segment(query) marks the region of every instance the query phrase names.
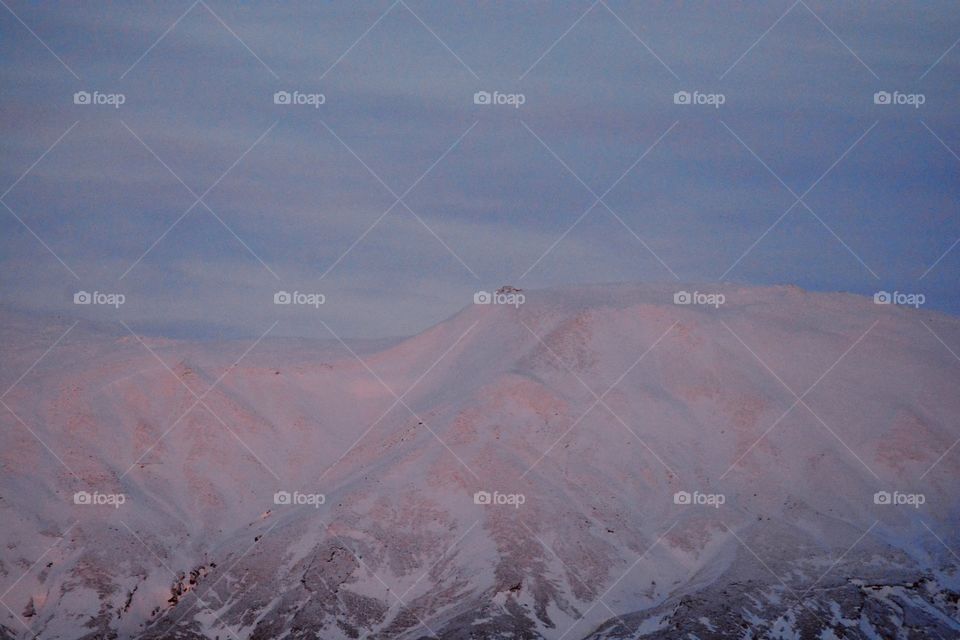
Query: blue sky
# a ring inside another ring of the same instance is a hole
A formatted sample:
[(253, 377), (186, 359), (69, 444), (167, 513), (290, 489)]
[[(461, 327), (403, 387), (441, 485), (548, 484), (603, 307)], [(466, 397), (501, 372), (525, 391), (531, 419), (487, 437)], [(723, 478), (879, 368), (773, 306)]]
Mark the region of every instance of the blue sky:
[[(393, 336), (418, 332), (470, 303), (474, 291), (509, 283), (531, 289), (577, 283), (639, 281), (779, 283), (869, 295), (880, 289), (923, 293), (930, 309), (959, 312), (960, 234), (960, 131), (957, 127), (960, 13), (952, 3), (822, 3), (526, 2), (228, 3), (208, 0), (137, 5), (11, 2), (0, 8), (1, 164), (0, 304), (13, 309), (63, 312), (109, 322), (121, 319), (145, 332), (188, 337), (258, 336), (277, 319), (276, 335), (326, 336), (318, 317), (344, 336)], [(327, 302), (319, 309), (274, 306), (276, 290), (323, 292)], [(73, 293), (79, 290), (125, 293), (123, 307), (74, 306)], [(275, 91), (324, 94), (324, 105), (273, 104)], [(121, 107), (73, 103), (77, 91), (124, 95)], [(474, 104), (477, 91), (524, 95), (522, 106)], [(677, 91), (723, 95), (723, 105), (674, 104)], [(874, 103), (877, 91), (923, 96), (923, 105)]]

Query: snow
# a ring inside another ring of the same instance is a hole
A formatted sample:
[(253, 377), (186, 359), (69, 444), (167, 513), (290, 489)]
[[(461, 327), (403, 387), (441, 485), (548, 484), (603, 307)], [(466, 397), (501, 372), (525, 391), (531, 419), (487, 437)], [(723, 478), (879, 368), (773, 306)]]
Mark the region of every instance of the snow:
[[(578, 621), (599, 596), (623, 617), (636, 612), (667, 626), (678, 600), (733, 583), (754, 585), (731, 607), (758, 628), (780, 618), (776, 634), (795, 638), (804, 611), (781, 583), (802, 594), (829, 568), (821, 586), (856, 587), (853, 574), (933, 576), (929, 593), (877, 594), (878, 606), (893, 608), (904, 599), (946, 629), (958, 627), (936, 594), (959, 587), (955, 560), (931, 532), (956, 549), (958, 455), (950, 453), (925, 474), (956, 439), (960, 366), (943, 344), (960, 345), (960, 321), (934, 313), (879, 305), (857, 295), (808, 293), (791, 287), (756, 288), (689, 284), (684, 289), (724, 292), (722, 306), (673, 305), (674, 286), (616, 285), (526, 292), (522, 306), (476, 305), (410, 339), (352, 354), (338, 344), (265, 340), (231, 369), (250, 344), (149, 340), (150, 353), (139, 341), (81, 324), (14, 387), (4, 401), (78, 477), (74, 477), (9, 411), (4, 414), (0, 456), (4, 546), (0, 552), (8, 604), (16, 613), (35, 602), (34, 632), (65, 639), (79, 637), (77, 619), (132, 634), (182, 615), (167, 603), (173, 575), (214, 561), (218, 566), (196, 586), (202, 594), (214, 582), (221, 621), (200, 607), (184, 619), (212, 632), (248, 634), (258, 625), (299, 615), (290, 603), (320, 598), (300, 583), (309, 566), (339, 595), (310, 609), (337, 635), (334, 618), (370, 631), (411, 617), (382, 584), (399, 594), (425, 575), (404, 598), (433, 629), (448, 623), (481, 628), (505, 624), (502, 607), (521, 606), (542, 638), (556, 638), (574, 623), (579, 637), (613, 618), (602, 604)], [(3, 379), (9, 387), (62, 332), (56, 319), (46, 328), (4, 312)], [(838, 628), (856, 622), (865, 633), (881, 633), (842, 602), (820, 607)], [(276, 490), (324, 493), (327, 501), (319, 509), (272, 503)], [(79, 490), (124, 493), (128, 500), (118, 509), (71, 503)], [(924, 493), (920, 508), (873, 504), (879, 490)], [(479, 490), (524, 494), (523, 505), (476, 505), (472, 495)], [(676, 491), (724, 494), (721, 506), (674, 504)], [(689, 620), (707, 635), (724, 622), (705, 610)], [(4, 609), (0, 623), (18, 634), (25, 629)], [(116, 611), (136, 585), (129, 613)], [(329, 548), (347, 551), (328, 562)]]

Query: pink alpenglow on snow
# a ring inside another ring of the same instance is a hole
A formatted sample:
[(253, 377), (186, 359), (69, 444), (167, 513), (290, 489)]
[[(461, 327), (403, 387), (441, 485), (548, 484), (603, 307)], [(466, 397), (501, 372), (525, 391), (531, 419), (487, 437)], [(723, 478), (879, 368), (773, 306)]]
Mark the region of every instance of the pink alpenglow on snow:
[(71, 640), (102, 638), (546, 638), (950, 638), (959, 636), (957, 558), (960, 393), (960, 320), (920, 308), (879, 304), (866, 297), (806, 292), (796, 288), (684, 284), (497, 291), (495, 296), (524, 296), (522, 304), (470, 304), (445, 322), (385, 348), (266, 338), (253, 348), (243, 342), (193, 343), (113, 334), (81, 322), (40, 359), (72, 322), (53, 318), (47, 325), (4, 311), (3, 400), (0, 567), (5, 578), (0, 638), (38, 637)]

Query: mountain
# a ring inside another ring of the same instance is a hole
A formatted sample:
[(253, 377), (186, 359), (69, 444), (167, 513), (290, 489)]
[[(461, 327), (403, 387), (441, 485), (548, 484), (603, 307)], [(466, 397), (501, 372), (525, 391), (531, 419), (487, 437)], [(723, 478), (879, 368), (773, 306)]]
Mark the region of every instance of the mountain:
[[(327, 638), (547, 638), (947, 638), (960, 636), (959, 506), (960, 320), (845, 294), (810, 293), (791, 287), (689, 286), (691, 304), (674, 304), (675, 286), (619, 285), (522, 292), (522, 304), (476, 304), (416, 336), (386, 346), (301, 340), (195, 343), (142, 337), (118, 324), (109, 330), (61, 318), (40, 320), (4, 312), (2, 426), (0, 512), (1, 638)], [(324, 328), (321, 308), (303, 307)]]

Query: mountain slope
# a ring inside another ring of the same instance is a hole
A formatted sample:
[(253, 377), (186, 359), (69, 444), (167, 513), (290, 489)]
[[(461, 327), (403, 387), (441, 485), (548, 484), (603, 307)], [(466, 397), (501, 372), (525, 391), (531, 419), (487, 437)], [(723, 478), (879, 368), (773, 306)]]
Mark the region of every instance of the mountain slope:
[[(956, 549), (958, 460), (960, 363), (944, 345), (960, 345), (960, 321), (933, 313), (881, 305), (857, 296), (723, 286), (723, 305), (674, 305), (673, 288), (646, 284), (528, 292), (523, 306), (475, 305), (417, 336), (378, 351), (356, 351), (334, 339), (325, 344), (270, 341), (216, 345), (150, 340), (77, 326), (4, 397), (2, 465), (4, 629), (12, 637), (79, 638), (337, 638), (934, 637), (960, 634)], [(4, 352), (4, 389), (15, 381), (68, 326), (11, 322)], [(123, 504), (73, 504), (77, 491), (123, 496)]]

